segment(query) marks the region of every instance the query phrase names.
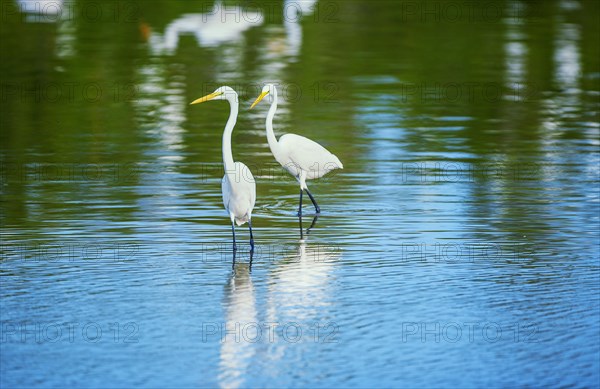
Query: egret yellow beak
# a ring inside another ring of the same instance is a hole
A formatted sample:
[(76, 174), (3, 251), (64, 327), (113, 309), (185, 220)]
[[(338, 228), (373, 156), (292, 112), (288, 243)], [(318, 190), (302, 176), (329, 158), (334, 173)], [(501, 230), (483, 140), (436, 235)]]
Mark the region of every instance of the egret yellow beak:
[(264, 91), (266, 92), (262, 92), (253, 103), (250, 108), (251, 109), (263, 99), (269, 92), (270, 91)]
[(190, 105), (197, 104), (212, 100), (213, 99), (218, 96), (223, 94), (223, 92), (213, 92), (213, 93), (197, 99), (190, 103)]

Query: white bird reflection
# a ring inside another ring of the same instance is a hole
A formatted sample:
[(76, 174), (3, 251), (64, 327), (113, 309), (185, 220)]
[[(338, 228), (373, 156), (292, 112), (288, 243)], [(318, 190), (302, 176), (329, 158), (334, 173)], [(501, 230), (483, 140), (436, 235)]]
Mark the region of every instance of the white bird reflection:
[[(250, 28), (262, 25), (264, 17), (262, 13), (235, 6), (225, 6), (218, 0), (208, 12), (185, 14), (171, 22), (167, 27), (164, 34), (152, 33), (148, 39), (154, 55), (163, 54), (173, 55), (178, 46), (181, 35), (193, 35), (200, 47), (215, 47), (225, 44), (243, 41), (243, 33)], [(235, 50), (229, 54), (236, 54)]]
[[(562, 91), (551, 98), (544, 99), (543, 104), (545, 113), (542, 125), (545, 130), (543, 134), (543, 140), (547, 145), (555, 141), (556, 137), (565, 130), (564, 122), (578, 116), (577, 112), (581, 109), (582, 104), (581, 97), (581, 86), (582, 64), (580, 48), (581, 42), (581, 33), (579, 25), (566, 22), (565, 17), (561, 15), (554, 39), (554, 51), (553, 55), (554, 67), (553, 81)], [(568, 12), (575, 3), (566, 1), (561, 3), (563, 12)]]
[(301, 23), (302, 18), (311, 15), (315, 9), (316, 0), (285, 0), (283, 6), (282, 16), (283, 22), (283, 26), (279, 25), (270, 25), (264, 33), (266, 43), (259, 51), (259, 57), (262, 64), (260, 71), (262, 77), (272, 77), (262, 80), (262, 83), (280, 79), (282, 76), (281, 71), (290, 63), (296, 61), (300, 53), (303, 39)]
[(75, 24), (76, 12), (74, 12), (74, 3), (69, 3), (65, 4), (63, 0), (16, 0), (19, 11), (25, 15), (25, 21), (29, 23), (41, 23), (56, 24), (57, 28), (56, 32), (55, 49), (56, 58), (64, 59), (73, 57), (77, 54), (75, 48), (75, 37), (76, 29)]
[(52, 23), (72, 17), (72, 7), (65, 7), (63, 0), (17, 0), (16, 2), (19, 10), (26, 15), (26, 22), (45, 23)]
[(315, 216), (308, 230), (304, 233), (295, 250), (284, 254), (284, 257), (274, 269), (270, 277), (269, 289), (267, 301), (267, 321), (284, 323), (291, 322), (300, 322), (307, 325), (314, 321), (320, 319), (316, 315), (320, 308), (329, 305), (331, 282), (331, 272), (340, 255), (339, 246), (308, 241), (310, 229), (315, 227), (318, 216)]
[[(516, 0), (508, 10), (511, 14), (503, 20), (506, 25), (506, 34), (504, 42), (506, 77), (507, 89), (516, 92), (521, 88), (526, 81), (526, 63), (529, 52), (526, 43), (526, 36), (524, 32), (525, 23), (523, 19), (517, 16), (524, 13), (525, 4)], [(515, 98), (518, 99), (521, 97), (518, 93), (514, 93)]]
[[(179, 152), (183, 144), (185, 113), (186, 80), (183, 65), (170, 64), (162, 57), (175, 55), (181, 36), (188, 35), (195, 36), (198, 45), (202, 47), (215, 47), (220, 46), (223, 52), (218, 57), (222, 62), (216, 65), (217, 73), (214, 79), (222, 79), (218, 72), (228, 73), (236, 72), (241, 62), (242, 49), (245, 38), (243, 33), (251, 27), (260, 26), (263, 22), (262, 12), (252, 11), (241, 7), (225, 6), (218, 0), (212, 7), (204, 12), (184, 14), (169, 23), (163, 34), (154, 31), (147, 24), (142, 26), (149, 48), (153, 55), (151, 62), (139, 67), (137, 89), (134, 104), (138, 110), (141, 123), (148, 122), (149, 126), (143, 126), (149, 135), (159, 140), (161, 150), (169, 150), (159, 157), (167, 164), (178, 162), (182, 157)], [(173, 67), (182, 66), (179, 72), (173, 72)]]
[(267, 376), (278, 376), (278, 371), (269, 372), (268, 368), (279, 366), (278, 362), (295, 349), (289, 347), (291, 343), (283, 332), (283, 328), (300, 329), (301, 333), (286, 334), (299, 342), (306, 341), (315, 342), (314, 324), (324, 324), (323, 308), (330, 306), (333, 294), (332, 271), (341, 254), (338, 246), (307, 241), (311, 230), (316, 225), (316, 216), (307, 231), (302, 233), (303, 239), (289, 249), (278, 252), (279, 260), (269, 275), (266, 303), (264, 309), (257, 309), (255, 290), (250, 272), (252, 260), (248, 263), (235, 263), (234, 271), (226, 287), (225, 312), (226, 333), (220, 349), (219, 377), (220, 387), (233, 388), (246, 386), (245, 376), (253, 366), (259, 366), (264, 369)]
[[(275, 376), (279, 373), (268, 369), (276, 369), (284, 358), (298, 359), (296, 353), (301, 353), (302, 348), (290, 346), (304, 342), (322, 342), (315, 333), (316, 327), (326, 324), (328, 307), (332, 306), (332, 299), (334, 295), (334, 288), (333, 271), (340, 256), (340, 250), (338, 246), (314, 242), (309, 242), (305, 233), (304, 239), (300, 240), (295, 250), (284, 256), (270, 274), (267, 295), (265, 321), (271, 323), (277, 323), (282, 332), (274, 342), (268, 344), (264, 355), (266, 369), (265, 374)], [(286, 336), (283, 332), (285, 328), (294, 330)]]
[(578, 93), (580, 89), (579, 86), (579, 79), (581, 76), (581, 62), (579, 46), (580, 36), (580, 27), (574, 24), (562, 22), (559, 27), (555, 41), (554, 62), (555, 60), (555, 80), (566, 93)]
[(219, 370), (220, 370), (219, 379), (221, 387), (232, 388), (243, 386), (245, 376), (256, 354), (256, 343), (252, 342), (259, 337), (257, 326), (259, 325), (256, 303), (255, 290), (250, 273), (251, 269), (252, 257), (249, 263), (235, 263), (235, 257), (233, 259), (234, 267), (225, 291), (225, 316), (226, 320), (224, 324), (226, 332), (221, 332), (221, 342)]

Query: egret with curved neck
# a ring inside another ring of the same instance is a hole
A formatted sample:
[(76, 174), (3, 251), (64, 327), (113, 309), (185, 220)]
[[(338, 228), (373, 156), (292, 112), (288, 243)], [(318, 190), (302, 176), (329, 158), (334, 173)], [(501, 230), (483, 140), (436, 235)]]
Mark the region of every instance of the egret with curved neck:
[(343, 165), (337, 157), (318, 143), (300, 135), (292, 134), (286, 134), (282, 136), (277, 141), (273, 129), (273, 118), (277, 109), (278, 100), (277, 89), (273, 84), (266, 84), (263, 88), (261, 93), (256, 99), (250, 108), (252, 108), (262, 100), (267, 94), (271, 99), (271, 104), (265, 121), (267, 140), (271, 151), (274, 157), (281, 166), (297, 179), (300, 185), (300, 198), (299, 202), (298, 215), (301, 216), (302, 212), (302, 200), (303, 192), (305, 190), (315, 208), (316, 213), (320, 214), (320, 208), (306, 185), (306, 180), (320, 178), (332, 170), (337, 169), (343, 169)]
[(232, 225), (233, 243), (233, 250), (237, 250), (235, 235), (235, 224), (240, 226), (247, 222), (249, 227), (251, 250), (254, 250), (254, 243), (252, 231), (251, 218), (252, 211), (255, 204), (256, 196), (256, 186), (254, 178), (249, 168), (241, 162), (234, 162), (232, 154), (231, 141), (231, 136), (237, 120), (239, 106), (238, 95), (233, 89), (227, 86), (222, 86), (210, 94), (195, 100), (190, 104), (197, 104), (212, 100), (228, 100), (230, 107), (230, 114), (223, 133), (222, 144), (222, 151), (225, 174), (222, 180), (222, 194), (224, 206), (230, 217)]

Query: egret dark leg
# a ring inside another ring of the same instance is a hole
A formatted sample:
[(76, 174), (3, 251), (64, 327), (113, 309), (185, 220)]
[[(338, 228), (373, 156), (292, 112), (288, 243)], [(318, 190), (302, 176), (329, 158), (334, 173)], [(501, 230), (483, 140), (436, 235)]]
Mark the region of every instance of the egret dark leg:
[(299, 222), (300, 236), (301, 241), (303, 238), (303, 231), (302, 218), (301, 214), (298, 215), (299, 218)]
[(306, 234), (307, 236), (310, 232), (310, 231), (315, 225), (319, 217), (319, 214), (316, 214), (313, 219), (311, 224), (309, 228), (307, 229)]
[(254, 250), (254, 242), (252, 230), (251, 220), (249, 218), (248, 222), (250, 235), (250, 242), (251, 248), (250, 252), (252, 253)]
[(298, 216), (301, 217), (302, 213), (302, 203), (303, 191), (301, 188), (300, 192), (299, 205), (298, 212)]
[(236, 250), (234, 250), (233, 253), (232, 268), (234, 270), (235, 270), (236, 256)]
[(306, 189), (305, 189), (309, 197), (315, 208), (315, 210), (317, 214), (320, 213), (320, 208), (317, 203), (313, 196), (308, 189), (307, 187)]
[(232, 220), (232, 226), (233, 242), (233, 248), (234, 254), (237, 249), (236, 243), (235, 232), (234, 222)]
[(252, 249), (250, 252), (249, 270), (249, 273), (252, 269), (253, 257), (254, 252)]

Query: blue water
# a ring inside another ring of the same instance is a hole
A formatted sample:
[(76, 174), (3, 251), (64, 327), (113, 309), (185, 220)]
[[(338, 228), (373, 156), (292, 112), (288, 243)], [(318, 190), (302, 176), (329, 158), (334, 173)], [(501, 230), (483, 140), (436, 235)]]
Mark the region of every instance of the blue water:
[[(2, 81), (6, 88), (30, 87), (33, 80), (61, 85), (74, 80), (125, 93), (133, 86), (132, 96), (54, 100), (25, 93), (2, 99), (2, 176), (0, 286), (0, 386), (7, 387), (516, 387), (600, 387), (600, 193), (599, 63), (587, 39), (597, 26), (598, 7), (580, 2), (549, 2), (552, 6), (511, 3), (527, 9), (519, 19), (504, 17), (493, 23), (411, 19), (401, 24), (403, 10), (384, 2), (306, 2), (302, 19), (269, 17), (299, 3), (266, 4), (244, 11), (262, 14), (256, 23), (221, 24), (214, 31), (201, 23), (203, 15), (220, 15), (211, 3), (129, 3), (135, 22), (71, 19), (46, 22), (12, 3), (2, 37), (8, 44)], [(298, 184), (277, 166), (266, 144), (263, 125), (268, 103), (246, 110), (256, 96), (258, 82), (277, 80), (286, 92), (275, 120), (275, 133), (295, 132), (319, 141), (341, 159), (345, 168), (308, 185), (323, 210), (317, 219), (306, 196), (302, 221), (297, 218)], [(239, 249), (234, 262), (229, 222), (221, 202), (221, 132), (229, 109), (224, 101), (189, 107), (187, 103), (225, 83), (239, 90), (242, 108), (234, 136), (233, 156), (251, 167), (257, 182), (257, 200), (252, 219), (257, 250), (249, 254), (247, 225), (237, 228)], [(443, 28), (454, 33), (452, 42), (440, 47)], [(485, 88), (500, 85), (502, 96), (483, 95)], [(454, 98), (452, 85), (463, 85), (461, 98)]]

